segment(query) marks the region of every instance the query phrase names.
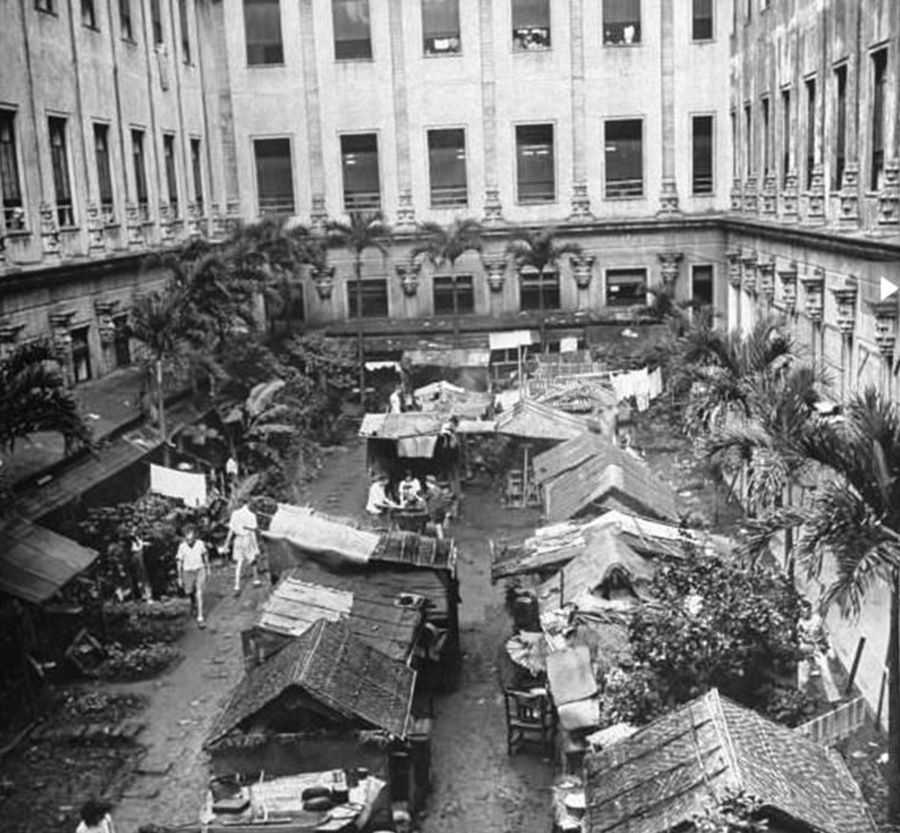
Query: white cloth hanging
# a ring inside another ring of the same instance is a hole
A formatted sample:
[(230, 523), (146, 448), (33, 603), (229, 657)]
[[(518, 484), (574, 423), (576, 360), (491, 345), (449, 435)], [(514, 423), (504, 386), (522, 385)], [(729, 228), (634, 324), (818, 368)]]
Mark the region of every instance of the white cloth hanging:
[(180, 499), (188, 506), (194, 508), (205, 505), (207, 500), (207, 485), (205, 475), (201, 473), (187, 472), (180, 471), (151, 463), (150, 468), (150, 490), (156, 493)]

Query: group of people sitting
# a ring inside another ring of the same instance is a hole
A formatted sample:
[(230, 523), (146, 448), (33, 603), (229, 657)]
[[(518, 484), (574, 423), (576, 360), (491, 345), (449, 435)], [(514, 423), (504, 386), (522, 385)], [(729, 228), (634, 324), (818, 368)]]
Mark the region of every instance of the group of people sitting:
[(407, 468), (402, 479), (392, 485), (387, 475), (379, 474), (375, 476), (370, 486), (366, 510), (370, 515), (382, 517), (390, 515), (395, 512), (420, 513), (427, 516), (433, 525), (436, 536), (442, 538), (446, 521), (453, 512), (454, 498), (450, 489), (438, 483), (436, 476), (432, 474), (427, 475), (424, 483)]

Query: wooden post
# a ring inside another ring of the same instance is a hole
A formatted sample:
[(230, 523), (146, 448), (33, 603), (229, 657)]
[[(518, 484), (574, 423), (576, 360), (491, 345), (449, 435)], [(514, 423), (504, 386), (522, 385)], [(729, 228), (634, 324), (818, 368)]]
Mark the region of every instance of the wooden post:
[(860, 662), (862, 653), (866, 642), (866, 636), (861, 636), (858, 641), (857, 647), (851, 667), (845, 691), (845, 697), (851, 694)]

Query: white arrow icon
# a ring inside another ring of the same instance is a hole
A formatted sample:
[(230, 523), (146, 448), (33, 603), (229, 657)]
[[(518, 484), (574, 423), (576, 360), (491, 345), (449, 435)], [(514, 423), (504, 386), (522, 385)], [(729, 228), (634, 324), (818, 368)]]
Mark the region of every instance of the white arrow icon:
[(899, 287), (894, 282), (883, 276), (880, 276), (880, 302), (885, 300), (897, 292)]

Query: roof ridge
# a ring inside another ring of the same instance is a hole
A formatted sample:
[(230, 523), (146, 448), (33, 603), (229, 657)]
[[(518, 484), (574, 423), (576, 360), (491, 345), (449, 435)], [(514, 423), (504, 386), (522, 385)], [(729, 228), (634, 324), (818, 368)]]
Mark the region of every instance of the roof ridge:
[(321, 642), (326, 625), (329, 624), (328, 620), (320, 617), (307, 632), (311, 636), (313, 643), (309, 650), (307, 651), (302, 663), (302, 669), (299, 669), (299, 674), (294, 679), (300, 681), (304, 680), (317, 650)]
[[(716, 711), (717, 718), (713, 721), (717, 731), (721, 736), (723, 747), (727, 752), (731, 767), (736, 776), (736, 786), (744, 785), (745, 774), (741, 768), (728, 722), (723, 706), (723, 701), (717, 688), (713, 687), (707, 694), (706, 698), (711, 701)], [(732, 705), (731, 701), (725, 701)], [(721, 728), (718, 722), (721, 721)]]

